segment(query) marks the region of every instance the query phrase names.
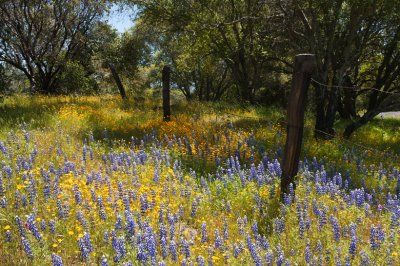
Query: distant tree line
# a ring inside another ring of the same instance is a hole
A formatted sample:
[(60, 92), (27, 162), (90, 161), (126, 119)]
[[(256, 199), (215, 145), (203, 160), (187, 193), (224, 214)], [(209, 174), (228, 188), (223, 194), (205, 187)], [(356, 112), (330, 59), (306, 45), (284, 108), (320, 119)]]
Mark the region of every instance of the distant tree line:
[[(296, 54), (311, 53), (316, 55), (317, 70), (313, 77), (323, 85), (313, 84), (314, 89), (310, 95), (312, 109), (316, 115), (315, 131), (317, 137), (328, 137), (335, 134), (334, 123), (338, 118), (349, 119), (349, 124), (345, 132), (346, 137), (381, 112), (400, 110), (400, 97), (395, 93), (400, 93), (400, 0), (272, 0), (268, 1), (252, 0), (222, 0), (218, 1), (166, 0), (82, 1), (3, 0), (0, 5), (0, 71), (0, 84), (6, 84), (5, 66), (11, 66), (24, 74), (29, 83), (29, 91), (44, 93), (90, 93), (103, 90), (102, 82), (112, 84), (112, 76), (108, 67), (111, 63), (122, 78), (124, 84), (138, 92), (149, 87), (160, 87), (162, 65), (170, 65), (172, 86), (181, 91), (188, 100), (215, 101), (227, 99), (248, 104), (278, 104), (284, 107), (290, 88), (290, 81), (293, 70), (293, 59)], [(133, 7), (137, 11), (134, 27), (121, 35), (101, 20), (114, 3)], [(348, 89), (352, 87), (372, 87), (377, 90)]]

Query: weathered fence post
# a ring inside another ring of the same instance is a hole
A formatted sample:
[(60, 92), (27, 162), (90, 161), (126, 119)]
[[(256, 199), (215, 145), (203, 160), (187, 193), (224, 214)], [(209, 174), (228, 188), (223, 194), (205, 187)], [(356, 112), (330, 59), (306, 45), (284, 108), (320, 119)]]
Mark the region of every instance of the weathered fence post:
[(116, 83), (119, 90), (121, 96), (123, 100), (127, 99), (126, 93), (120, 78), (116, 69), (113, 63), (109, 62), (107, 64), (111, 71), (114, 79)]
[(292, 88), (289, 99), (287, 123), (287, 135), (283, 163), (281, 182), (281, 200), (285, 194), (289, 193), (289, 187), (292, 182), (294, 190), (295, 187), (294, 178), (297, 174), (301, 149), (303, 135), (304, 115), (306, 101), (307, 91), (311, 81), (311, 76), (314, 70), (316, 64), (315, 61), (315, 56), (311, 54), (300, 54), (295, 57), (295, 63), (292, 84)]
[(170, 75), (171, 71), (169, 66), (164, 66), (163, 70), (162, 71), (163, 94), (163, 120), (166, 121), (170, 121), (171, 112), (170, 109)]

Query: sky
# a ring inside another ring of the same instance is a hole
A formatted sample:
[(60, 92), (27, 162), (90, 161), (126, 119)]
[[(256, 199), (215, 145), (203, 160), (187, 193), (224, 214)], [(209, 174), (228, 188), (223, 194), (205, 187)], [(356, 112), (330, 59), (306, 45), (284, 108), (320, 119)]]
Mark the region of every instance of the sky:
[(109, 15), (105, 18), (108, 22), (113, 27), (120, 33), (121, 33), (133, 26), (133, 18), (130, 16), (134, 15), (134, 10), (131, 9), (119, 10), (118, 6), (113, 6)]

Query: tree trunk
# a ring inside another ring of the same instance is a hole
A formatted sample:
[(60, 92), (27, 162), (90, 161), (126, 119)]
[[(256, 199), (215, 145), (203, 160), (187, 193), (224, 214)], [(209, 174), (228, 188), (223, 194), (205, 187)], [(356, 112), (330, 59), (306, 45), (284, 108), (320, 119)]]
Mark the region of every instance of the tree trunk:
[(346, 127), (344, 132), (343, 135), (346, 138), (350, 138), (354, 131), (358, 129), (370, 121), (377, 115), (379, 114), (379, 112), (373, 111), (369, 111), (363, 115), (360, 119), (354, 122), (353, 122)]
[(113, 63), (109, 62), (108, 65), (112, 73), (114, 79), (116, 83), (120, 93), (121, 97), (123, 100), (127, 99), (127, 98), (126, 94), (125, 89), (122, 83), (118, 73)]
[(210, 94), (211, 90), (212, 82), (209, 76), (208, 78), (207, 76), (206, 81), (206, 91), (205, 100), (208, 101), (210, 100)]
[[(357, 94), (355, 90), (347, 88), (349, 89), (343, 89), (343, 95), (344, 95), (342, 104), (343, 108), (341, 113), (341, 117), (345, 119), (354, 118), (356, 118), (357, 114), (356, 113), (356, 100)], [(353, 85), (349, 76), (345, 76), (343, 82), (343, 86), (348, 87), (352, 87)]]
[(333, 127), (337, 110), (338, 96), (339, 91), (338, 88), (332, 88), (327, 109), (325, 121), (325, 128), (326, 132), (330, 135), (327, 135), (328, 138), (333, 138), (335, 134), (335, 131)]
[(325, 117), (325, 96), (326, 88), (322, 86), (318, 85), (315, 89), (316, 110), (316, 120), (314, 132), (314, 136), (317, 138), (326, 138), (326, 134), (323, 133), (326, 132)]
[(171, 70), (169, 66), (164, 66), (163, 70), (162, 71), (163, 94), (163, 120), (167, 122), (170, 121), (171, 114), (170, 107), (170, 76)]

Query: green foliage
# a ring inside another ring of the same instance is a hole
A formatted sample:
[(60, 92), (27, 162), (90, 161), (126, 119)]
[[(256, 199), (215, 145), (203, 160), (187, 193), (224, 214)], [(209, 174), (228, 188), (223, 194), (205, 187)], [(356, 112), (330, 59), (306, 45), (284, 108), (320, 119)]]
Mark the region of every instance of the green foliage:
[(60, 81), (59, 85), (62, 92), (66, 94), (73, 93), (85, 94), (92, 93), (96, 91), (97, 85), (95, 81), (92, 77), (88, 76), (88, 74), (84, 67), (80, 62), (76, 61), (68, 61), (65, 66), (60, 76)]

